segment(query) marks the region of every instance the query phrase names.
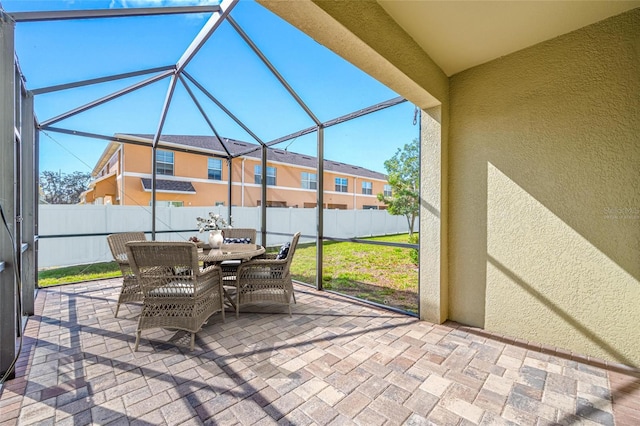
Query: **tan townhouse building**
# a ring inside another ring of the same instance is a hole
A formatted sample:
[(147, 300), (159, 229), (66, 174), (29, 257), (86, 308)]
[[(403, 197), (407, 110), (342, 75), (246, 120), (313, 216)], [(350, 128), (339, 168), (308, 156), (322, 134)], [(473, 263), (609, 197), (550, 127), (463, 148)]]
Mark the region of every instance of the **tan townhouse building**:
[[(156, 179), (156, 194), (157, 206), (197, 206), (228, 205), (229, 173), (231, 173), (231, 199), (234, 206), (252, 207), (261, 205), (262, 151), (260, 145), (224, 138), (225, 148), (215, 136), (163, 135), (156, 151), (157, 170)], [(118, 142), (114, 140), (108, 144), (92, 171), (92, 181), (83, 196), (83, 203), (91, 204), (136, 205), (150, 206), (152, 193), (152, 148), (148, 146)], [(318, 182), (316, 157), (279, 149), (269, 148), (267, 162), (267, 207), (316, 208), (316, 193)], [(377, 200), (378, 193), (392, 194), (385, 174), (342, 162), (324, 160), (324, 207), (332, 209), (385, 209), (385, 204)], [(153, 135), (116, 135), (114, 139), (124, 138), (146, 144), (152, 143)], [(234, 158), (229, 169), (225, 147), (231, 155), (244, 154)], [(181, 148), (175, 151), (171, 148)]]

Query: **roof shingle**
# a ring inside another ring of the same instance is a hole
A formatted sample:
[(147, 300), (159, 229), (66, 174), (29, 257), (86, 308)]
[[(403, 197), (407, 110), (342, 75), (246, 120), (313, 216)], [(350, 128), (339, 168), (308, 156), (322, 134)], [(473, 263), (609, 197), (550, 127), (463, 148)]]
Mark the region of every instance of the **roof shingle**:
[[(179, 181), (160, 179), (156, 179), (156, 189), (159, 191), (165, 191), (188, 192), (195, 193), (196, 191), (191, 182), (185, 181)], [(152, 188), (152, 184), (151, 179), (147, 178), (141, 178), (142, 184), (144, 189), (150, 191)]]
[[(214, 151), (226, 154), (222, 144), (218, 138), (214, 136), (190, 135), (161, 135), (160, 146), (164, 142), (169, 144), (180, 145), (207, 151)], [(271, 148), (267, 151), (268, 160), (288, 164), (312, 168), (317, 168), (317, 158), (312, 156), (297, 153), (285, 150)], [(368, 169), (355, 165), (324, 159), (324, 170), (333, 172), (381, 180), (386, 180), (387, 176), (385, 174)], [(253, 148), (257, 150), (246, 154), (246, 157), (261, 158), (261, 154), (260, 145), (232, 139), (223, 138), (224, 145), (232, 155), (237, 155)], [(153, 140), (153, 135), (145, 134), (137, 134), (131, 136)]]

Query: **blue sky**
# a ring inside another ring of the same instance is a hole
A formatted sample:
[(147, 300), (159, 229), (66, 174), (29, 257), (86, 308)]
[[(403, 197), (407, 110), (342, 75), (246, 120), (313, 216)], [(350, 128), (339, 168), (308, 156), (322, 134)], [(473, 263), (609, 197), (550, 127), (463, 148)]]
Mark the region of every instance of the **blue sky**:
[[(28, 23), (18, 23), (16, 29), (16, 52), (30, 89), (155, 67), (175, 64), (209, 16), (200, 14)], [(397, 96), (393, 92), (252, 1), (243, 0), (232, 11), (232, 16), (322, 122)], [(313, 125), (310, 119), (229, 24), (224, 23), (185, 69), (265, 142)], [(394, 154), (397, 149), (418, 136), (418, 127), (413, 125), (413, 105), (408, 102), (328, 129), (325, 133), (325, 157), (383, 172), (383, 162)], [(107, 135), (118, 133), (152, 133), (156, 130), (169, 80), (165, 79), (135, 92), (60, 122), (55, 126)], [(40, 170), (90, 171), (106, 145), (106, 141), (49, 133), (41, 135)], [(207, 1), (129, 0), (0, 0), (7, 12), (46, 10), (91, 9), (205, 4)], [(36, 96), (36, 114), (40, 122), (146, 78), (135, 78)], [(183, 87), (179, 85), (175, 93), (163, 132), (167, 134), (212, 134)], [(221, 136), (254, 142), (251, 137), (197, 90), (196, 95)], [(316, 138), (315, 134), (281, 144), (293, 151), (316, 156)]]

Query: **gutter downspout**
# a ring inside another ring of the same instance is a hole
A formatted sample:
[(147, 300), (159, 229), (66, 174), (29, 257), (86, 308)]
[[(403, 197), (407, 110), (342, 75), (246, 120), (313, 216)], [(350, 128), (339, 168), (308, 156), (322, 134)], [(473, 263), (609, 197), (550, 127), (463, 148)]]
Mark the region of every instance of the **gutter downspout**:
[(246, 157), (242, 157), (241, 176), (241, 206), (244, 207), (245, 205), (245, 165)]
[(125, 193), (124, 170), (124, 144), (120, 144), (120, 162), (119, 166), (120, 184), (120, 206), (125, 205)]
[(228, 174), (228, 192), (227, 196), (228, 200), (228, 222), (231, 226), (232, 216), (232, 172), (233, 172), (232, 168), (233, 166), (232, 161), (232, 157), (227, 158)]
[(357, 208), (357, 201), (356, 196), (357, 198), (356, 192), (357, 182), (357, 177), (354, 176), (353, 196), (353, 210), (356, 210)]

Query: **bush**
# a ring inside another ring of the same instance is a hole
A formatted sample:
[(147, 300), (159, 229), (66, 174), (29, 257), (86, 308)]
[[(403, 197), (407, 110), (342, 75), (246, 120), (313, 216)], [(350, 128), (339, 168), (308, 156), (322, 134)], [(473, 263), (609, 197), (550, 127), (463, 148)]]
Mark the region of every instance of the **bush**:
[[(419, 263), (419, 251), (416, 249), (410, 249), (409, 254), (409, 256), (413, 264), (418, 265)], [(408, 243), (413, 244), (419, 244), (419, 235), (418, 233), (414, 233), (413, 235), (409, 237), (408, 242)]]

